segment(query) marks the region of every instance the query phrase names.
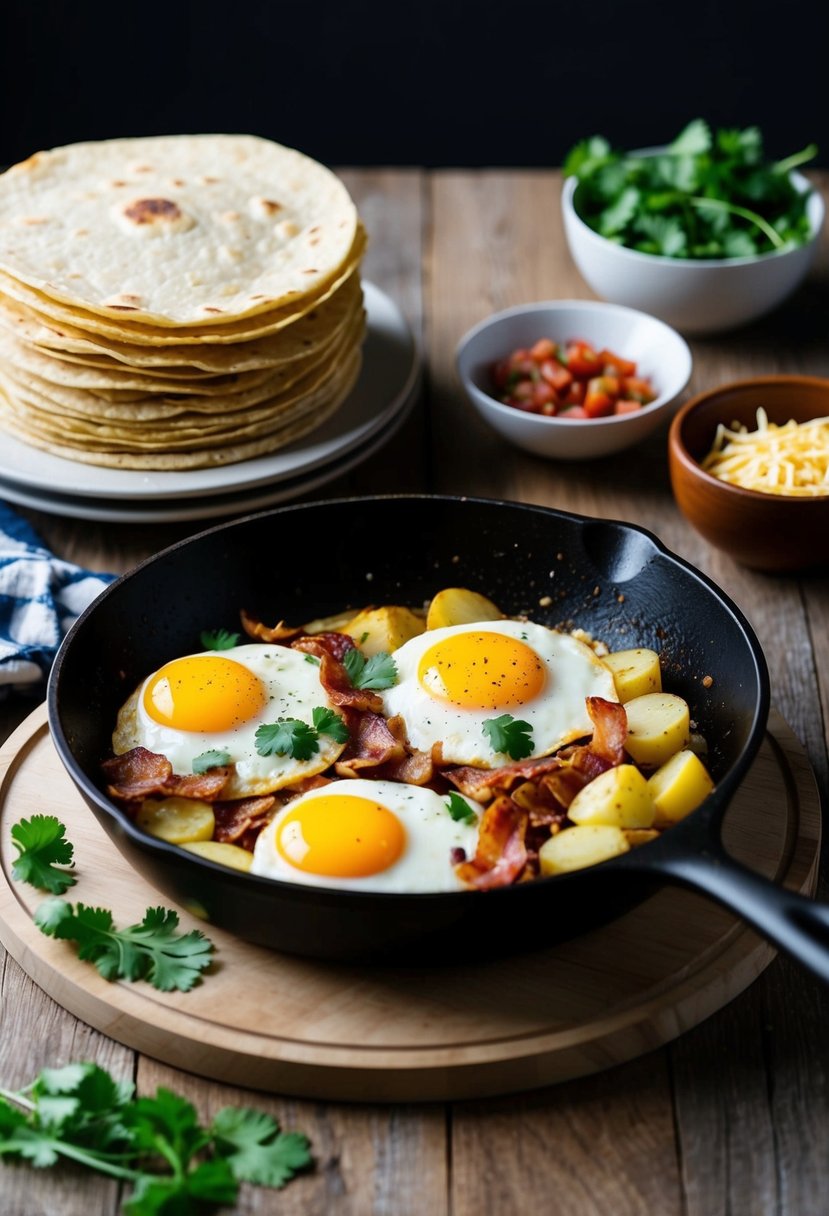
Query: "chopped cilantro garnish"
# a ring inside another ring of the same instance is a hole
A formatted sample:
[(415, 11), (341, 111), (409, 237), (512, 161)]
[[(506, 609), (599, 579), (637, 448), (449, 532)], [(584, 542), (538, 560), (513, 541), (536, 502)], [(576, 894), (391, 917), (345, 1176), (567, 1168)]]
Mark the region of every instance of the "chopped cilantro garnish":
[(368, 659), (356, 648), (348, 651), (344, 656), (343, 663), (353, 688), (369, 690), (380, 690), (389, 688), (395, 683), (397, 676), (396, 664), (388, 652), (379, 652)]
[(514, 760), (524, 759), (533, 753), (532, 726), (524, 721), (514, 719), (510, 714), (504, 714), (498, 717), (484, 722), (482, 727), (483, 733), (487, 736), (494, 751), (509, 755)]
[(201, 642), (205, 649), (218, 650), (225, 650), (235, 647), (240, 637), (240, 633), (233, 633), (225, 629), (221, 628), (212, 632), (207, 630), (201, 632), (200, 637)]
[(448, 794), (447, 803), (447, 808), (452, 819), (457, 822), (463, 822), (471, 825), (477, 823), (477, 815), (464, 798), (453, 790)]
[(312, 723), (318, 734), (325, 734), (337, 742), (346, 743), (349, 737), (349, 731), (341, 716), (331, 709), (326, 707), (315, 707), (312, 711)]
[(203, 774), (212, 768), (227, 765), (230, 761), (230, 757), (229, 752), (215, 749), (206, 751), (193, 759), (192, 766), (192, 770), (194, 774)]
[(308, 760), (319, 751), (319, 735), (326, 735), (338, 743), (347, 742), (349, 735), (348, 728), (340, 715), (327, 707), (315, 707), (312, 711), (312, 726), (298, 719), (280, 718), (276, 722), (260, 726), (255, 735), (257, 753), (263, 756), (274, 755), (287, 755), (299, 760)]

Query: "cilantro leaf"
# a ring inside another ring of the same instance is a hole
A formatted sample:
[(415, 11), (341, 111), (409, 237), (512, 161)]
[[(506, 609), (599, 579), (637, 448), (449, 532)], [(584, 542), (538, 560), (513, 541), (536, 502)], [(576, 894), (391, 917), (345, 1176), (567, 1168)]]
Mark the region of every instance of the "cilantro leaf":
[(471, 825), (477, 823), (478, 819), (476, 814), (463, 797), (454, 791), (452, 791), (448, 794), (447, 801), (447, 809), (452, 819), (457, 822), (463, 822)]
[(203, 1126), (193, 1105), (183, 1097), (161, 1086), (153, 1096), (135, 1097), (132, 1082), (120, 1081), (94, 1063), (84, 1062), (43, 1070), (32, 1084), (15, 1093), (0, 1089), (0, 1156), (18, 1157), (41, 1169), (52, 1166), (62, 1158), (132, 1185), (122, 1210), (130, 1216), (194, 1216), (208, 1205), (235, 1205), (241, 1179), (271, 1187), (281, 1187), (311, 1160), (307, 1137), (297, 1133), (284, 1134), (268, 1114), (245, 1108), (223, 1108), (209, 1126)]
[(161, 991), (189, 991), (200, 977), (200, 972), (210, 964), (213, 945), (199, 930), (180, 935), (175, 932), (179, 922), (177, 912), (162, 907), (148, 908), (141, 923), (120, 930), (115, 927), (111, 912), (105, 909), (88, 907), (80, 903), (74, 906), (65, 900), (53, 898), (40, 903), (34, 913), (35, 924), (47, 935), (76, 942), (80, 959), (93, 962), (104, 979), (146, 980)]
[(202, 753), (194, 758), (192, 764), (192, 770), (194, 774), (202, 774), (213, 768), (228, 765), (230, 762), (230, 756), (228, 752), (214, 749)]
[(319, 751), (318, 734), (316, 730), (306, 723), (296, 719), (280, 718), (274, 723), (260, 725), (255, 734), (256, 751), (262, 756), (279, 755), (287, 755), (299, 760), (308, 760)]
[(225, 1107), (218, 1112), (209, 1129), (213, 1137), (216, 1150), (226, 1160), (237, 1179), (278, 1188), (283, 1186), (299, 1170), (308, 1166), (311, 1161), (308, 1138), (302, 1134), (281, 1132), (279, 1124), (265, 1113), (246, 1108)]
[(709, 151), (712, 144), (711, 132), (707, 123), (701, 119), (695, 119), (690, 122), (669, 146), (670, 152), (676, 155), (698, 155)]
[(233, 633), (223, 628), (213, 631), (205, 630), (200, 633), (200, 639), (202, 644), (206, 650), (216, 650), (220, 651), (235, 647), (239, 640), (240, 636), (239, 632)]
[(487, 737), (494, 751), (509, 755), (514, 760), (524, 759), (533, 753), (532, 726), (524, 721), (514, 719), (510, 714), (504, 714), (496, 718), (485, 721), (482, 727), (483, 732)]
[(75, 876), (57, 868), (53, 863), (70, 866), (73, 860), (73, 845), (65, 839), (65, 827), (55, 816), (35, 815), (28, 820), (22, 819), (11, 827), (11, 837), (19, 855), (12, 867), (13, 878), (56, 895), (62, 894), (77, 881)]
[(623, 230), (633, 217), (639, 205), (641, 197), (640, 192), (636, 187), (629, 186), (622, 190), (614, 202), (603, 211), (599, 218), (599, 225), (602, 236), (612, 236)]
[(315, 707), (312, 711), (312, 720), (314, 729), (320, 734), (324, 734), (341, 744), (347, 742), (349, 738), (349, 730), (341, 716), (333, 710), (327, 707)]
[(357, 648), (348, 651), (344, 656), (343, 663), (353, 688), (369, 690), (381, 690), (391, 687), (397, 680), (397, 669), (395, 661), (389, 653), (382, 651), (367, 659)]

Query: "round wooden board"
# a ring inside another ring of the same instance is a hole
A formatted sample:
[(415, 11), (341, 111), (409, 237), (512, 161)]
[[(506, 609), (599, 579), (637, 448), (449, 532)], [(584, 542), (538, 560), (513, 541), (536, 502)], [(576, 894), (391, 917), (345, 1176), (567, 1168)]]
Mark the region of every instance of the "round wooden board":
[[(135, 923), (147, 907), (162, 902), (157, 891), (131, 869), (78, 796), (53, 747), (41, 705), (0, 749), (0, 940), (27, 973), (63, 1007), (116, 1040), (170, 1064), (204, 1076), (268, 1091), (318, 1098), (369, 1101), (399, 1101), (468, 1098), (537, 1087), (598, 1071), (658, 1047), (703, 1020), (741, 992), (773, 958), (774, 950), (719, 907), (689, 892), (668, 887), (613, 923), (557, 948), (487, 964), (463, 964), (463, 942), (458, 943), (458, 965), (429, 969), (339, 966), (285, 956), (248, 944), (214, 928), (208, 930), (217, 948), (216, 964), (191, 993), (161, 993), (144, 983), (105, 982), (91, 964), (78, 961), (72, 945), (47, 938), (34, 926), (31, 913), (43, 895), (10, 877), (15, 851), (9, 829), (20, 818), (40, 812), (59, 816), (75, 846), (78, 882), (67, 898), (112, 908), (117, 924)], [(730, 851), (753, 868), (792, 889), (813, 892), (820, 837), (820, 805), (814, 778), (804, 751), (782, 719), (774, 714), (761, 753), (727, 815), (725, 838)], [(183, 928), (206, 927), (182, 910)]]

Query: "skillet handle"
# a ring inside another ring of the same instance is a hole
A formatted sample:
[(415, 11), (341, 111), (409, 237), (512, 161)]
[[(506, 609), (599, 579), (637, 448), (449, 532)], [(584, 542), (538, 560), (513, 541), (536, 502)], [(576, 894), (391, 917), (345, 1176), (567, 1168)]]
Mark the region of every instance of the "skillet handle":
[(670, 880), (708, 895), (746, 921), (776, 946), (811, 971), (825, 983), (829, 984), (829, 906), (778, 886), (737, 862), (718, 845), (700, 855), (690, 854), (662, 858), (659, 867), (662, 874)]

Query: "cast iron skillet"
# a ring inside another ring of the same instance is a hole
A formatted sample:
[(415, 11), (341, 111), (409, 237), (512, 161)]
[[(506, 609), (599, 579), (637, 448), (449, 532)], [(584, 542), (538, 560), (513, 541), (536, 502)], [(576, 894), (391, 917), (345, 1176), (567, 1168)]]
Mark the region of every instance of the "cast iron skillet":
[[(449, 959), (549, 944), (616, 917), (667, 881), (699, 889), (731, 909), (824, 979), (829, 979), (829, 910), (778, 888), (729, 859), (719, 840), (723, 813), (761, 744), (769, 709), (768, 674), (759, 642), (742, 614), (715, 585), (640, 528), (516, 503), (454, 497), (392, 495), (321, 502), (280, 508), (212, 528), (154, 556), (108, 588), (75, 624), (59, 651), (48, 689), (49, 721), (57, 750), (77, 788), (122, 853), (159, 891), (244, 938), (291, 953), (327, 958)], [(369, 603), (419, 604), (446, 585), (472, 587), (493, 599), (509, 615), (522, 613), (547, 625), (579, 625), (617, 649), (643, 645), (661, 652), (666, 687), (684, 696), (710, 747), (709, 762), (717, 788), (697, 811), (653, 842), (592, 868), (489, 892), (465, 891), (415, 895), (360, 893), (289, 884), (231, 871), (146, 835), (103, 793), (99, 764), (108, 754), (117, 709), (143, 677), (172, 658), (201, 649), (200, 630), (235, 626), (242, 606), (270, 623), (282, 618), (294, 623)], [(715, 680), (707, 692), (700, 681), (709, 673)]]

